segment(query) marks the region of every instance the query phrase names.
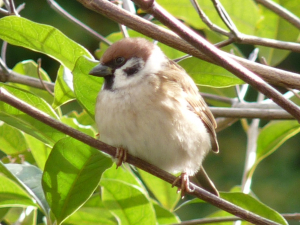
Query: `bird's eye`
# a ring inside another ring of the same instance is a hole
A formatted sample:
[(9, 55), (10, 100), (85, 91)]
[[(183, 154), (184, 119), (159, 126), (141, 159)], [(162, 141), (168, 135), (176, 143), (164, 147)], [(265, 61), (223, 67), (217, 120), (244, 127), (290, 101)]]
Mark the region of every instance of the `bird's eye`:
[(125, 59), (124, 57), (119, 57), (115, 59), (115, 63), (116, 65), (120, 65), (124, 63)]

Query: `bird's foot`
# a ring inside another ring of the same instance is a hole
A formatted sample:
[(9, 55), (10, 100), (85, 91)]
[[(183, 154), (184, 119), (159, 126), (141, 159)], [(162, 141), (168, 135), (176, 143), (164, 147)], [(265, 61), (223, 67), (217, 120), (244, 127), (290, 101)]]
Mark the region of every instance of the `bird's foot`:
[(194, 191), (194, 189), (191, 189), (190, 186), (189, 176), (185, 173), (182, 173), (181, 175), (176, 178), (172, 184), (172, 186), (173, 188), (180, 179), (181, 181), (181, 186), (178, 188), (177, 193), (181, 192), (181, 198), (183, 199), (185, 195), (185, 193), (190, 193)]
[(118, 147), (116, 153), (115, 157), (117, 160), (116, 162), (117, 168), (122, 165), (123, 162), (126, 162), (127, 158), (127, 150), (121, 147)]

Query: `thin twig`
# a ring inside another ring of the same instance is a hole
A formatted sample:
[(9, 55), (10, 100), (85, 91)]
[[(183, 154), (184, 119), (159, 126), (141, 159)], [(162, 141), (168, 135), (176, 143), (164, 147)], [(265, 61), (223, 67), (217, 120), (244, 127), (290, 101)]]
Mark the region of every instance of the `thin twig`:
[(230, 36), (230, 32), (227, 31), (216, 25), (212, 23), (208, 17), (200, 7), (197, 1), (195, 0), (191, 0), (192, 5), (193, 5), (196, 10), (198, 14), (202, 20), (211, 30), (219, 33), (226, 36)]
[[(236, 217), (216, 217), (212, 218), (196, 219), (187, 221), (183, 221), (179, 223), (173, 224), (171, 225), (195, 225), (202, 224), (217, 223), (228, 222), (241, 220), (240, 218)], [(281, 214), (285, 219), (290, 220), (300, 220), (300, 215), (299, 213), (295, 213), (293, 214)]]
[(267, 0), (255, 0), (256, 2), (261, 4), (263, 5), (277, 14), (282, 18), (284, 19), (299, 29), (300, 29), (300, 18), (295, 15), (286, 9), (282, 7), (278, 4), (273, 1)]
[[(104, 0), (91, 1), (89, 0), (77, 0), (85, 6), (95, 11), (104, 15), (118, 23), (122, 23), (130, 28), (167, 45), (181, 51), (204, 60), (218, 65), (218, 63), (180, 38), (175, 34), (171, 31), (164, 28), (156, 25), (138, 16), (131, 14), (125, 10), (119, 8), (113, 4), (108, 1)], [(295, 73), (290, 72), (274, 68), (260, 64), (251, 62), (245, 59), (223, 52), (226, 57), (232, 58), (237, 61), (250, 70), (256, 73), (261, 76), (264, 80), (272, 84), (285, 87), (289, 87), (295, 89), (300, 89), (300, 75)]]
[(54, 93), (51, 91), (50, 90), (47, 86), (46, 84), (45, 86), (44, 80), (43, 80), (40, 72), (41, 66), (41, 59), (40, 57), (37, 61), (38, 66), (37, 67), (37, 73), (41, 83), (46, 91), (53, 96), (54, 96)]
[(172, 60), (177, 63), (178, 63), (183, 60), (189, 58), (193, 57), (189, 55), (185, 55), (183, 56)]
[(6, 82), (8, 81), (10, 72), (5, 63), (3, 62), (1, 58), (0, 59), (0, 81), (2, 82)]
[(96, 39), (105, 43), (108, 45), (111, 45), (112, 43), (104, 37), (86, 25), (74, 17), (65, 10), (58, 4), (53, 0), (47, 0), (48, 4), (58, 13), (70, 21), (83, 29), (89, 33), (96, 38)]
[(212, 59), (222, 65), (222, 67), (233, 73), (238, 77), (248, 83), (253, 87), (259, 91), (267, 96), (284, 109), (292, 115), (300, 122), (300, 109), (297, 105), (290, 101), (284, 98), (278, 91), (268, 84), (255, 74), (248, 70), (232, 59), (225, 56), (222, 51), (221, 51), (207, 41), (195, 32), (183, 24), (170, 14), (154, 1), (152, 5), (147, 1), (139, 0), (134, 0), (142, 9), (152, 14), (157, 19), (172, 30), (176, 32), (179, 36), (188, 42), (192, 45), (197, 49), (203, 52), (207, 55)]
[(231, 34), (237, 39), (239, 39), (239, 32), (237, 28), (226, 11), (223, 6), (219, 1), (220, 0), (212, 0), (213, 4), (217, 11), (220, 17), (224, 23), (229, 29)]
[(265, 109), (245, 108), (234, 108), (214, 107), (209, 107), (209, 108), (215, 117), (239, 118), (257, 118), (270, 120), (285, 119), (293, 119), (295, 118), (285, 111), (280, 109)]
[(9, 14), (9, 12), (8, 11), (1, 8), (0, 9), (0, 13), (4, 15), (4, 16), (8, 16)]
[(18, 12), (16, 10), (15, 5), (13, 0), (9, 0), (9, 12), (12, 16), (13, 15), (19, 16)]
[(232, 38), (230, 38), (228, 39), (215, 44), (216, 47), (221, 48), (231, 44), (234, 43), (235, 40)]
[[(0, 100), (18, 109), (40, 121), (88, 145), (106, 153), (114, 157), (116, 154), (116, 148), (108, 145), (81, 132), (66, 125), (54, 119), (45, 113), (33, 107), (27, 103), (17, 98), (8, 92), (4, 88), (0, 88)], [(257, 215), (218, 197), (200, 188), (194, 184), (190, 182), (190, 189), (195, 191), (189, 193), (195, 196), (218, 207), (219, 208), (244, 219), (255, 224), (268, 225), (275, 225), (279, 224), (270, 220)], [(126, 162), (131, 164), (171, 184), (178, 187), (181, 187), (181, 183), (179, 180), (174, 185), (174, 181), (177, 180), (175, 176), (169, 173), (154, 166), (149, 163), (129, 154), (127, 156)]]
[(283, 216), (283, 217), (288, 220), (298, 220), (299, 222), (300, 218), (300, 213), (286, 213), (281, 215)]
[(17, 8), (16, 10), (19, 14), (25, 7), (26, 3), (24, 3), (20, 4)]
[(187, 221), (183, 221), (179, 223), (171, 224), (174, 225), (193, 225), (204, 224), (215, 223), (230, 222), (234, 221), (241, 220), (240, 218), (236, 217), (213, 217), (215, 218), (210, 218), (196, 219)]
[(2, 45), (1, 52), (1, 57), (2, 59), (4, 64), (6, 65), (6, 53), (8, 44), (5, 40)]
[[(259, 133), (259, 127), (260, 119), (253, 119), (252, 122), (247, 131), (247, 142), (246, 157), (245, 161), (244, 170), (242, 178), (242, 183), (241, 188), (243, 193), (249, 194), (251, 189), (252, 175), (253, 174), (249, 174), (255, 162), (256, 155), (257, 145), (257, 140)], [(259, 93), (257, 101), (258, 103), (264, 100), (264, 95), (260, 93)]]
[(201, 93), (203, 92), (199, 93), (202, 94), (200, 95), (206, 99), (210, 99), (222, 102), (227, 103), (231, 105), (233, 105), (233, 104), (238, 102), (234, 99), (222, 96), (206, 93)]
[[(119, 24), (119, 28), (123, 35), (123, 37), (128, 38), (129, 36), (129, 32), (128, 34), (127, 27), (124, 25), (119, 23), (118, 26)], [(120, 1), (117, 2), (118, 7), (123, 8), (122, 6), (122, 2)], [(129, 10), (126, 11), (130, 11), (128, 12), (133, 13)]]
[(291, 92), (299, 99), (300, 99), (300, 95), (294, 90), (290, 88), (286, 88)]

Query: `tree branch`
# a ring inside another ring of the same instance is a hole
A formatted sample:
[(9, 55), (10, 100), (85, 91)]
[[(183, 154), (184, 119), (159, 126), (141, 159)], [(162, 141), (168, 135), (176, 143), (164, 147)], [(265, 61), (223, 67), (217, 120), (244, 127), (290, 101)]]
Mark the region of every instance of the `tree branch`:
[[(22, 84), (37, 88), (45, 90), (43, 85), (39, 79), (16, 73), (16, 72), (10, 70), (8, 76), (4, 71), (0, 70), (0, 81), (3, 82), (10, 82)], [(54, 83), (43, 81), (44, 85), (46, 85), (48, 89), (52, 92), (54, 91)]]
[(294, 119), (294, 117), (285, 111), (280, 109), (265, 109), (245, 108), (235, 108), (213, 107), (209, 107), (215, 118), (216, 117), (239, 118), (239, 119), (244, 118), (253, 118), (251, 119), (258, 118), (262, 119), (273, 120)]
[[(18, 109), (40, 121), (70, 136), (88, 145), (106, 153), (114, 157), (116, 154), (116, 148), (108, 145), (81, 132), (66, 125), (54, 119), (45, 113), (36, 109), (27, 103), (17, 98), (5, 90), (4, 88), (0, 88), (0, 100)], [(243, 209), (210, 193), (200, 188), (194, 184), (190, 182), (190, 188), (195, 191), (189, 193), (195, 196), (218, 207), (219, 208), (244, 219), (255, 224), (268, 225), (275, 225), (279, 224), (274, 222)], [(171, 184), (175, 181), (176, 177), (167, 172), (160, 169), (138, 158), (128, 154), (127, 157), (126, 162), (131, 164), (149, 173), (162, 179)], [(180, 188), (180, 180), (174, 185)]]
[[(209, 62), (213, 63), (218, 64), (203, 53), (196, 49), (188, 43), (183, 40), (171, 31), (164, 28), (156, 25), (138, 16), (132, 14), (124, 10), (119, 8), (113, 4), (107, 1), (103, 0), (77, 0), (86, 7), (91, 9), (106, 16), (111, 19), (117, 22), (125, 25), (143, 34), (161, 42), (169, 46), (191, 55)], [(300, 75), (298, 74), (281, 70), (253, 62), (249, 62), (248, 60), (238, 57), (228, 53), (223, 53), (227, 57), (232, 58), (240, 63), (250, 70), (256, 73), (261, 76), (264, 80), (272, 84), (285, 87), (289, 87), (295, 89), (300, 89)]]

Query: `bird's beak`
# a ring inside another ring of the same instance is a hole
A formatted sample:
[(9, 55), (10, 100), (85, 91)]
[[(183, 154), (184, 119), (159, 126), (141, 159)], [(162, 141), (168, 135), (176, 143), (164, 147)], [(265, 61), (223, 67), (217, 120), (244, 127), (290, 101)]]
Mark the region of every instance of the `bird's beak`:
[(103, 77), (107, 76), (112, 75), (112, 68), (111, 68), (107, 66), (103, 65), (100, 62), (100, 64), (93, 68), (89, 73), (91, 75), (96, 76)]

